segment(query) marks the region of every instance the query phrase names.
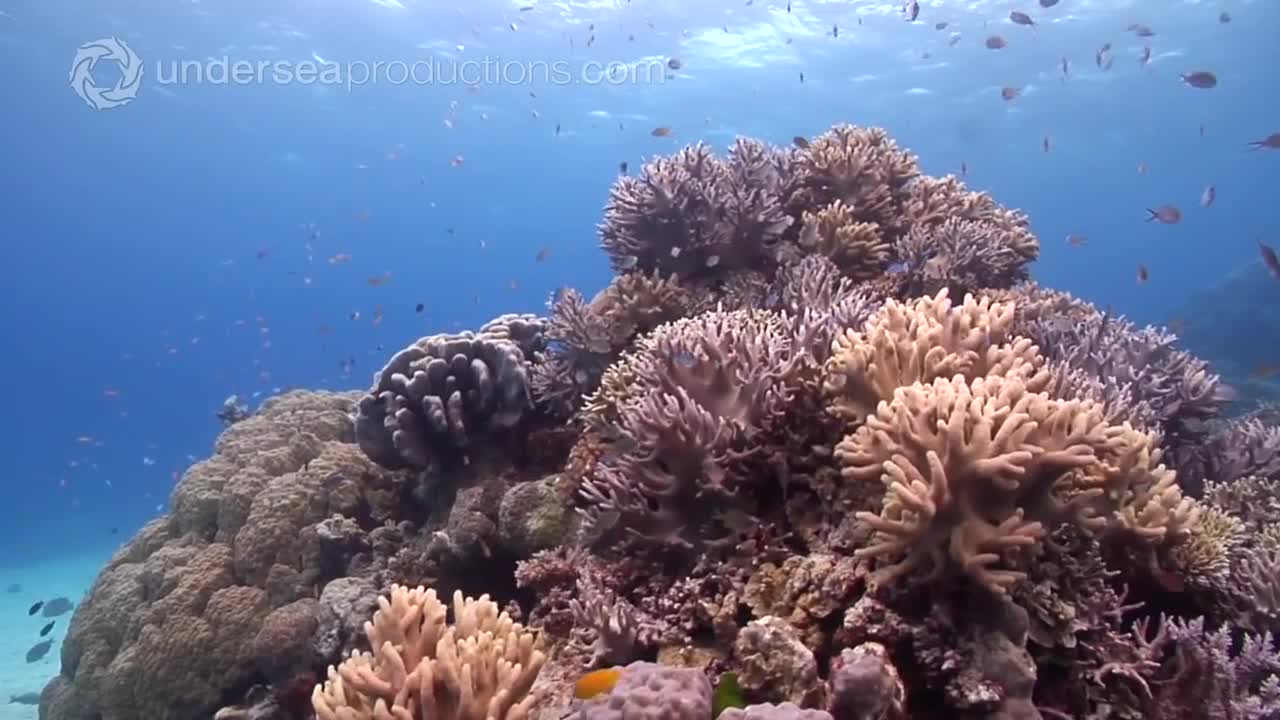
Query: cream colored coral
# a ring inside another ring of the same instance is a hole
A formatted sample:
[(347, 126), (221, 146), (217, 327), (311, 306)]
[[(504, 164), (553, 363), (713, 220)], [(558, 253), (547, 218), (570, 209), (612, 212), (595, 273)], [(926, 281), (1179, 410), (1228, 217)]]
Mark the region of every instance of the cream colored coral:
[(1030, 390), (1039, 391), (1047, 386), (1051, 377), (1032, 341), (1008, 336), (1015, 316), (1013, 303), (1000, 303), (967, 295), (959, 306), (953, 305), (945, 288), (936, 295), (906, 303), (890, 300), (858, 330), (848, 329), (832, 340), (832, 355), (827, 364), (824, 389), (830, 400), (829, 412), (851, 424), (859, 422), (876, 410), (878, 403), (892, 399), (895, 389), (919, 382), (927, 384), (938, 378), (950, 378), (958, 374), (970, 378), (991, 375), (1019, 376)]
[(860, 557), (902, 557), (883, 574), (889, 577), (924, 566), (935, 573), (955, 566), (994, 592), (1003, 592), (1023, 574), (1000, 567), (1007, 550), (1035, 544), (1056, 524), (1069, 520), (1091, 531), (1120, 531), (1149, 546), (1181, 540), (1198, 520), (1198, 508), (1180, 493), (1172, 472), (1160, 465), (1153, 439), (1126, 426), (1110, 425), (1100, 404), (1086, 400), (1062, 400), (1029, 390), (1025, 377), (995, 375), (968, 380), (959, 376), (901, 387), (857, 430), (836, 446), (844, 477), (855, 481), (879, 477), (887, 488), (881, 514), (860, 513), (858, 517), (878, 532), (876, 543), (857, 552)]
[(336, 668), (329, 667), (328, 680), (316, 687), (311, 698), (318, 720), (524, 720), (537, 700), (529, 691), (546, 657), (535, 646), (535, 639), (485, 595), (477, 599), (465, 598), (457, 591), (453, 598), (454, 621), (451, 627), (446, 621), (447, 609), (432, 590), (393, 585), (389, 597), (379, 597), (380, 608), (364, 629), (373, 652), (355, 652)]

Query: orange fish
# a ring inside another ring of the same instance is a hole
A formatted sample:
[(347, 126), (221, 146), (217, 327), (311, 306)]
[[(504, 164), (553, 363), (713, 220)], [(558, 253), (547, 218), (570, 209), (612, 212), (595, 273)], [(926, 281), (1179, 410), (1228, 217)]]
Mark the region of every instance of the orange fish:
[(392, 273), (388, 271), (383, 274), (384, 275), (371, 277), (367, 279), (367, 283), (372, 287), (378, 287), (386, 284), (390, 282), (392, 278)]
[(1180, 222), (1181, 218), (1181, 213), (1179, 209), (1171, 204), (1165, 204), (1156, 209), (1146, 208), (1149, 215), (1145, 222), (1157, 221), (1163, 224), (1176, 224)]
[(575, 684), (574, 693), (576, 699), (587, 700), (611, 692), (620, 679), (623, 672), (621, 668), (614, 667), (590, 672), (579, 678)]

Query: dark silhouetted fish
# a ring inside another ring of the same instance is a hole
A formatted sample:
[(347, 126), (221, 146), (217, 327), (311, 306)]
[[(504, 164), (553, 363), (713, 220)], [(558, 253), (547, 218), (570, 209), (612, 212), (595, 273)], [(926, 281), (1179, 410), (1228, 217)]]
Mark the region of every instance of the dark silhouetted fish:
[(35, 692), (28, 692), (24, 693), (12, 695), (11, 694), (9, 704), (39, 705), (40, 694)]
[(29, 608), (28, 613), (29, 616), (33, 616), (40, 611), (44, 604), (44, 601), (38, 601)]
[(28, 650), (25, 657), (27, 663), (33, 663), (38, 661), (47, 655), (52, 645), (52, 639), (48, 639), (38, 643)]
[(42, 614), (43, 617), (50, 618), (57, 617), (71, 610), (75, 606), (68, 598), (60, 596), (51, 599), (44, 603)]
[(43, 637), (47, 636), (54, 626), (56, 622), (55, 620), (51, 620), (45, 625), (44, 625), (40, 631), (39, 636)]

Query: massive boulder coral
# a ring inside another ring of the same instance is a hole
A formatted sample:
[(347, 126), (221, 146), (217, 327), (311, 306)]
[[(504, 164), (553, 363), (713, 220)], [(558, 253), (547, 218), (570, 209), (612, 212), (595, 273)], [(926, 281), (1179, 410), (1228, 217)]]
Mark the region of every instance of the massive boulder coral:
[(293, 392), (267, 401), (258, 413), (226, 430), (217, 441), (215, 456), (191, 466), (171, 495), (171, 512), (151, 522), (107, 563), (74, 616), (62, 649), (62, 669), (42, 693), (41, 716), (44, 720), (141, 720), (160, 717), (210, 717), (227, 698), (238, 698), (255, 682), (287, 679), (291, 672), (305, 672), (314, 662), (307, 630), (320, 618), (321, 609), (311, 600), (330, 579), (346, 575), (356, 546), (334, 543), (322, 528), (331, 517), (368, 517), (374, 510), (366, 493), (381, 485), (381, 470), (359, 452), (348, 416), (357, 397), (352, 394)]
[(379, 598), (380, 608), (364, 628), (372, 651), (355, 651), (337, 667), (329, 667), (328, 679), (313, 690), (312, 701), (318, 720), (517, 720), (527, 717), (539, 699), (530, 691), (546, 657), (536, 646), (536, 637), (502, 611), (485, 595), (478, 599), (464, 598), (461, 592), (454, 593), (452, 623), (446, 622), (449, 608), (430, 590), (420, 587), (412, 589), (394, 585), (387, 597)]
[(485, 325), (478, 333), (467, 332), (424, 337), (395, 355), (376, 376), (372, 390), (360, 400), (355, 417), (357, 441), (371, 459), (389, 469), (438, 467), (444, 464), (469, 462), (469, 451), (488, 434), (515, 427), (533, 408), (529, 377), (529, 362), (544, 346), (545, 321), (535, 316), (503, 316)]

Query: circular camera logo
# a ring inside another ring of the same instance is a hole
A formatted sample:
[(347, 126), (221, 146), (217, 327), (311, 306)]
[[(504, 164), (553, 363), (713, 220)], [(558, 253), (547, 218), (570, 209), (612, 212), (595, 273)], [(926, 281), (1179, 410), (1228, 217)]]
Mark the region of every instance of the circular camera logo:
[[(126, 105), (136, 97), (140, 88), (143, 71), (143, 65), (139, 57), (119, 38), (111, 37), (97, 40), (80, 46), (75, 55), (69, 78), (72, 89), (91, 107), (96, 110), (110, 109)], [(100, 61), (113, 62), (118, 66), (120, 77), (114, 86), (105, 89), (96, 85), (93, 72)]]

